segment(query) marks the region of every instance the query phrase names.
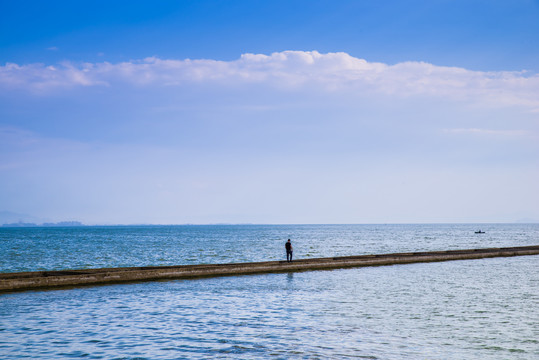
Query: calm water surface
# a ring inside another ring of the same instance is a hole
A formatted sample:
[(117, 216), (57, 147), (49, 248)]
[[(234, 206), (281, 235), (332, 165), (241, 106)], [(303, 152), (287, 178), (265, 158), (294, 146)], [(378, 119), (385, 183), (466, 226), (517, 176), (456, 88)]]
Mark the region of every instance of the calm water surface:
[[(0, 294), (0, 358), (66, 359), (83, 357), (90, 359), (349, 359), (539, 359), (539, 258), (535, 256), (515, 257), (282, 274), (271, 274), (191, 280), (168, 281), (59, 290)], [(33, 229), (2, 229), (2, 247), (28, 263), (19, 264), (8, 256), (2, 259), (3, 271), (128, 265), (206, 262), (252, 261), (282, 258), (285, 238), (292, 237), (297, 255), (312, 257), (367, 253), (538, 244), (538, 225), (500, 225), (481, 226), (486, 236), (473, 235), (474, 225), (339, 226), (237, 227), (207, 229), (195, 229), (190, 238), (196, 245), (178, 236), (178, 228), (121, 228)], [(62, 241), (74, 254), (52, 244), (68, 234), (72, 237)], [(52, 249), (36, 249), (37, 244), (48, 244)], [(124, 237), (135, 245), (124, 244), (119, 238)]]
[[(113, 267), (169, 265), (260, 261), (274, 260), (286, 258), (284, 251), (284, 240), (292, 238), (295, 258), (326, 257), (381, 253), (535, 245), (539, 243), (539, 224), (450, 224), (446, 225), (312, 225), (156, 226), (47, 228), (0, 228), (0, 272), (8, 272)], [(481, 228), (486, 234), (473, 234)]]

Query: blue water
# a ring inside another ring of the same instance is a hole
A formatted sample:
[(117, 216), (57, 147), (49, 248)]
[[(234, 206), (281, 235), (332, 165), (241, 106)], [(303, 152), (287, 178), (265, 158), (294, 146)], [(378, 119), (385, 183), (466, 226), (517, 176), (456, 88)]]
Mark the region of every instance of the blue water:
[[(191, 280), (183, 280), (0, 294), (0, 358), (66, 359), (83, 357), (90, 359), (349, 359), (539, 359), (539, 256), (509, 258), (500, 258), (282, 274), (271, 274)], [(2, 272), (121, 266), (161, 265), (273, 260), (284, 258), (284, 241), (291, 237), (297, 258), (392, 252), (532, 245), (539, 244), (539, 225), (511, 224), (467, 225), (361, 225), (110, 227), (0, 229), (0, 268)], [(486, 234), (474, 234), (480, 227)]]
[[(178, 226), (141, 226), (50, 228), (0, 228), (0, 272), (13, 272), (46, 270), (168, 265), (262, 261), (285, 259), (284, 242), (289, 238), (293, 240), (295, 258), (327, 257), (395, 252), (422, 251), (532, 245), (539, 244), (539, 224), (448, 224), (444, 225), (238, 225)], [(486, 234), (474, 234), (480, 228)]]

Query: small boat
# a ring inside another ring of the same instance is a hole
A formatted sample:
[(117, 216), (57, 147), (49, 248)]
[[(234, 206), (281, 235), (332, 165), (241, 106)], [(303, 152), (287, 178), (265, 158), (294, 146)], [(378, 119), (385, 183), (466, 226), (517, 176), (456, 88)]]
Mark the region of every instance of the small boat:
[(484, 234), (485, 232), (480, 230), (479, 231), (475, 231), (475, 234)]

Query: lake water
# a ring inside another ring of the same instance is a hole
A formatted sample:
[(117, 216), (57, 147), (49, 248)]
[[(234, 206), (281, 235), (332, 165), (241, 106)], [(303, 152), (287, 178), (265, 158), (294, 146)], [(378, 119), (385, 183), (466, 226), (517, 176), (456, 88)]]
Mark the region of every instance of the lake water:
[[(346, 359), (539, 359), (539, 256), (514, 257), (322, 271), (153, 282), (56, 290), (0, 294), (0, 358), (68, 359), (81, 357), (92, 359)], [(515, 224), (452, 225), (373, 225), (207, 226), (37, 228), (0, 228), (0, 268), (3, 272), (123, 266), (165, 265), (275, 260), (285, 258), (284, 241), (291, 237), (296, 258), (433, 250), (539, 245), (539, 225)], [(486, 234), (473, 234), (481, 228)]]

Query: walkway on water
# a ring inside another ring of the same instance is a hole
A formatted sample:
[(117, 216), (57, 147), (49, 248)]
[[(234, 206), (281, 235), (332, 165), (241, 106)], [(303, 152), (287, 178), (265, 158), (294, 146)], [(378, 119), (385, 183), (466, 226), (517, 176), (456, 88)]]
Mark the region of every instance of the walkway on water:
[(150, 267), (112, 268), (52, 271), (13, 273), (0, 273), (0, 292), (6, 292), (65, 287), (146, 281), (180, 279), (251, 274), (335, 269), (342, 268), (404, 264), (427, 262), (431, 262), (531, 255), (539, 255), (539, 245), (518, 247), (457, 250), (369, 255), (305, 259), (295, 260), (290, 263), (283, 261), (278, 261), (247, 263), (214, 264)]

